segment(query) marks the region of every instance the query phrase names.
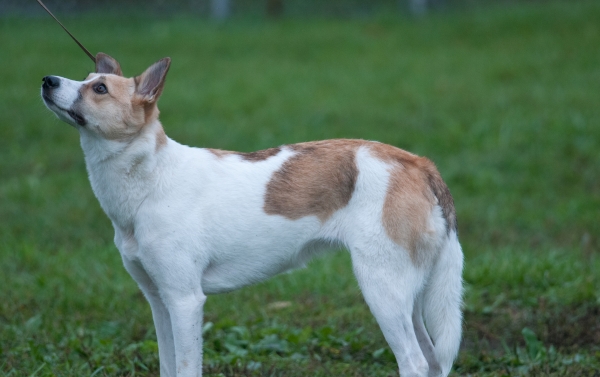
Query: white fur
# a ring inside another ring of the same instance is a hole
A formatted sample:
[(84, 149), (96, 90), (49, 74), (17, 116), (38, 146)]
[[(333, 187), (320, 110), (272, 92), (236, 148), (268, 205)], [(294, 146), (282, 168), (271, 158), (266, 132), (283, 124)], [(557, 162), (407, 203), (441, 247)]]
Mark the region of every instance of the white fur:
[[(428, 238), (421, 242), (427, 250), (419, 251), (431, 257), (423, 264), (414, 264), (408, 251), (389, 239), (382, 223), (382, 214), (390, 173), (390, 166), (370, 154), (367, 147), (360, 147), (355, 157), (359, 174), (350, 202), (323, 223), (314, 215), (293, 220), (277, 215), (268, 215), (263, 210), (266, 187), (273, 174), (296, 152), (285, 147), (276, 155), (259, 162), (246, 161), (236, 154), (218, 157), (206, 150), (184, 146), (170, 139), (158, 150), (155, 135), (162, 125), (156, 120), (144, 127), (136, 137), (127, 141), (106, 140), (91, 128), (77, 126), (92, 187), (102, 207), (112, 221), (115, 231), (115, 241), (127, 270), (137, 282), (151, 305), (159, 346), (161, 376), (202, 376), (202, 311), (207, 295), (238, 289), (303, 264), (324, 246), (341, 243), (349, 249), (358, 283), (396, 358), (402, 377), (447, 376), (457, 352), (461, 334), (462, 254), (455, 231), (447, 235), (441, 211), (436, 205), (430, 216)], [(81, 83), (61, 79), (64, 84), (56, 96), (58, 106), (48, 106), (64, 120), (73, 123), (65, 112), (77, 98)], [(424, 326), (423, 315), (433, 342)]]

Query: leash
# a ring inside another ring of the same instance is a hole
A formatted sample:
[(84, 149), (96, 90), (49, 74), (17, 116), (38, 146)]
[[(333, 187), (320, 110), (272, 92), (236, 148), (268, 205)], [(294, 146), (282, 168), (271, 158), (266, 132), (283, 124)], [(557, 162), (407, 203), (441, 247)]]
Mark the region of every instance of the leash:
[(43, 3), (41, 0), (37, 0), (37, 1), (44, 9), (64, 30), (77, 44), (87, 55), (96, 64), (96, 60), (94, 56), (76, 39), (66, 28), (52, 13)]

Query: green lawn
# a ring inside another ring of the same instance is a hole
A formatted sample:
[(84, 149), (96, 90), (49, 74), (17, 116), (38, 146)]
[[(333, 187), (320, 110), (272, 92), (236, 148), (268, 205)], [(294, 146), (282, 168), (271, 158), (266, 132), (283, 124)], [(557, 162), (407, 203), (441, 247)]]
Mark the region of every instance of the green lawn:
[[(380, 140), (434, 159), (456, 199), (460, 236), (466, 256), (464, 340), (454, 375), (487, 376), (599, 376), (600, 357), (600, 4), (596, 1), (568, 1), (436, 14), (419, 20), (387, 16), (354, 20), (236, 20), (221, 25), (184, 17), (160, 19), (87, 16), (62, 20), (92, 52), (103, 51), (119, 59), (126, 75), (140, 74), (150, 63), (169, 55), (173, 61), (160, 106), (167, 135), (189, 145), (247, 151), (302, 141), (341, 137)], [(81, 80), (94, 68), (90, 61), (48, 16), (41, 19), (0, 19), (0, 376), (158, 376), (157, 346), (149, 307), (126, 271), (112, 242), (112, 228), (89, 188), (77, 132), (47, 111), (38, 95), (42, 76), (53, 74)], [(315, 261), (307, 268), (231, 294), (210, 297), (206, 306), (205, 371), (208, 376), (398, 376), (395, 361), (357, 288), (346, 252), (341, 251)]]

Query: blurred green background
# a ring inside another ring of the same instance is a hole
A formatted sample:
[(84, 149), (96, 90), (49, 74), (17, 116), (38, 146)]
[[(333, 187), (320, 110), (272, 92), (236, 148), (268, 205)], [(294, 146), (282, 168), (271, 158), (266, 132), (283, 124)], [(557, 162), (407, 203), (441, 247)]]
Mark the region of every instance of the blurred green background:
[[(89, 50), (106, 52), (119, 60), (126, 75), (137, 75), (157, 59), (170, 55), (173, 61), (159, 107), (164, 128), (171, 138), (188, 145), (246, 151), (303, 141), (342, 137), (379, 140), (432, 158), (452, 191), (458, 213), (459, 233), (466, 257), (464, 341), (453, 375), (488, 376), (597, 376), (600, 365), (600, 48), (600, 2), (590, 1), (491, 2), (485, 5), (447, 0), (436, 2), (418, 17), (409, 3), (335, 1), (328, 4), (284, 1), (282, 10), (266, 16), (266, 3), (230, 2), (230, 14), (218, 21), (210, 18), (211, 3), (156, 3), (118, 8), (115, 2), (90, 5), (84, 2), (46, 3)], [(113, 233), (89, 186), (76, 130), (56, 119), (38, 97), (42, 77), (51, 74), (81, 80), (95, 67), (52, 19), (35, 8), (7, 1), (0, 9), (0, 169), (0, 376), (158, 376), (157, 346), (149, 307), (122, 265), (112, 241)], [(312, 262), (310, 267), (234, 293), (209, 298), (205, 310), (205, 374), (211, 376), (398, 376), (395, 361), (359, 292), (345, 251)]]

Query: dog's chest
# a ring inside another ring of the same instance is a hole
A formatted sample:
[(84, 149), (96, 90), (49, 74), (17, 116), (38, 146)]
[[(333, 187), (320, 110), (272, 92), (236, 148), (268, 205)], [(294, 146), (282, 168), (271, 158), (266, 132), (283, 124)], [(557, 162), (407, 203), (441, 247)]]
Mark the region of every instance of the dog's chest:
[(152, 174), (144, 171), (144, 166), (135, 166), (135, 162), (133, 166), (124, 164), (88, 165), (88, 172), (92, 189), (102, 208), (114, 224), (116, 224), (121, 228), (126, 229), (131, 228), (136, 211), (147, 196), (153, 184)]

